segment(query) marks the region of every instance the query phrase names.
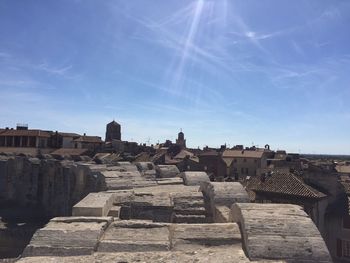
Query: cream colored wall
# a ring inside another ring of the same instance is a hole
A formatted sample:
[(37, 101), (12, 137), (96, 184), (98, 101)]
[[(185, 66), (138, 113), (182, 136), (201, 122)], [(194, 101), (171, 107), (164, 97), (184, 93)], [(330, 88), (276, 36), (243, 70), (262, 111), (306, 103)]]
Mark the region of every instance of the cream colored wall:
[[(259, 168), (266, 168), (266, 158), (244, 158), (238, 157), (240, 158), (235, 158), (237, 162), (233, 161), (229, 169), (231, 175), (233, 175), (235, 171), (235, 167), (239, 176), (253, 176), (257, 175), (256, 173)], [(242, 173), (242, 168), (244, 168), (244, 171), (247, 167), (248, 169), (248, 174), (244, 173)]]

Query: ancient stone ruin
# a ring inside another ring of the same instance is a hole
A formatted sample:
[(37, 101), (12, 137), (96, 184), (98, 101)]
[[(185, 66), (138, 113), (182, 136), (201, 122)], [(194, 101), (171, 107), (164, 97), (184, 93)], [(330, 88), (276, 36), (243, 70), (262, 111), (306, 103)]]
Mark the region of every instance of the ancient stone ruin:
[[(15, 246), (7, 257), (18, 257), (11, 260), (24, 263), (37, 262), (198, 262), (332, 262), (326, 245), (314, 224), (300, 206), (281, 204), (260, 204), (250, 203), (248, 195), (242, 185), (236, 182), (210, 182), (208, 175), (203, 172), (189, 172), (181, 173), (172, 166), (157, 166), (150, 162), (142, 163), (117, 162), (107, 163), (63, 161), (47, 158), (16, 157), (3, 157), (0, 161), (0, 196), (2, 203), (28, 208), (28, 214), (39, 214), (42, 222), (31, 228), (25, 236), (22, 243)], [(21, 233), (21, 223), (10, 229), (11, 216), (2, 211), (2, 224), (0, 230), (0, 252), (8, 251), (9, 244), (16, 244), (16, 234)], [(13, 235), (9, 235), (9, 229), (13, 230)], [(27, 215), (33, 222), (37, 221)]]

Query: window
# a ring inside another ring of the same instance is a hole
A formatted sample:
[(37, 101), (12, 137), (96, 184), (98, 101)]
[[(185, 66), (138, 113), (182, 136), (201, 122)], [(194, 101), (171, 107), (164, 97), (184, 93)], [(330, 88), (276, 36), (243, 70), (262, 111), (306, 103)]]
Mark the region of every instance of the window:
[(337, 239), (337, 256), (340, 257), (346, 258), (350, 258), (350, 241), (346, 240), (343, 240)]
[(244, 157), (243, 162), (247, 162), (247, 159), (245, 158)]
[(246, 175), (247, 173), (248, 175), (248, 171), (249, 171), (247, 167), (245, 170)]
[(236, 163), (237, 163), (237, 159), (234, 159), (233, 162)]
[(348, 229), (350, 229), (350, 216), (349, 215), (344, 217), (343, 218), (343, 228)]
[(241, 170), (241, 174), (244, 174), (244, 168), (242, 166)]

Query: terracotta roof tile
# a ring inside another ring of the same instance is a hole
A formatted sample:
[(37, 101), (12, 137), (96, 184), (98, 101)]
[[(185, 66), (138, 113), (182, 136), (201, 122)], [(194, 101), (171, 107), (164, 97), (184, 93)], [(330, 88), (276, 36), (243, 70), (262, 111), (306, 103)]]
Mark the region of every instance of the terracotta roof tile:
[(162, 158), (163, 158), (166, 153), (166, 151), (161, 151), (155, 154), (155, 155), (150, 158), (151, 163), (152, 162), (156, 162), (160, 160)]
[(187, 157), (185, 156), (193, 157), (194, 155), (193, 153), (186, 150), (182, 150), (173, 158), (176, 159), (183, 159)]
[(0, 136), (26, 136), (43, 137), (50, 137), (50, 133), (46, 131), (38, 130), (32, 130), (34, 129), (26, 130), (22, 130), (8, 129), (0, 133)]
[(281, 194), (294, 196), (308, 198), (322, 198), (327, 196), (323, 193), (306, 184), (302, 179), (291, 173), (277, 172), (272, 173), (271, 175), (266, 175), (265, 180), (263, 182), (259, 176), (251, 177), (246, 187), (256, 192), (264, 192)]
[(100, 137), (96, 136), (82, 136), (74, 140), (74, 142), (80, 142), (95, 143), (101, 143), (103, 142)]
[(340, 183), (342, 184), (345, 190), (345, 192), (349, 197), (350, 195), (350, 181), (341, 181)]
[(337, 164), (336, 169), (338, 173), (343, 173), (350, 174), (350, 166), (346, 165), (338, 165)]
[(58, 133), (58, 134), (64, 137), (80, 137), (81, 135), (74, 133), (59, 132)]
[(260, 158), (263, 156), (264, 152), (262, 151), (244, 150), (225, 150), (223, 153), (222, 157), (229, 158)]
[(219, 153), (217, 151), (211, 150), (209, 151), (205, 151), (200, 153), (199, 156), (218, 156)]
[(149, 162), (150, 160), (150, 154), (146, 152), (143, 152), (135, 156), (135, 160), (133, 161), (138, 162)]

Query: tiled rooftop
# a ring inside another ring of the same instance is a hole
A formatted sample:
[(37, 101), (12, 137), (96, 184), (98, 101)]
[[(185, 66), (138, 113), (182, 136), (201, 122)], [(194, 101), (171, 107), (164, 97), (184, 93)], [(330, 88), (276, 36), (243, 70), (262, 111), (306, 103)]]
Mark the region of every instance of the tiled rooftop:
[(78, 138), (73, 141), (78, 142), (96, 143), (102, 143), (102, 141), (100, 137), (96, 136), (82, 136)]
[(263, 156), (264, 152), (262, 151), (244, 150), (225, 150), (223, 153), (222, 157), (225, 158), (260, 158)]
[(295, 175), (291, 173), (278, 172), (274, 172), (270, 175), (266, 175), (264, 180), (260, 177), (251, 177), (247, 184), (247, 188), (256, 192), (266, 192), (280, 194), (289, 195), (298, 197), (311, 198), (322, 198), (327, 196), (323, 193), (306, 184), (302, 179)]
[(0, 136), (26, 136), (43, 137), (50, 137), (50, 133), (46, 131), (38, 130), (22, 130), (9, 129), (2, 131), (0, 134)]

